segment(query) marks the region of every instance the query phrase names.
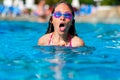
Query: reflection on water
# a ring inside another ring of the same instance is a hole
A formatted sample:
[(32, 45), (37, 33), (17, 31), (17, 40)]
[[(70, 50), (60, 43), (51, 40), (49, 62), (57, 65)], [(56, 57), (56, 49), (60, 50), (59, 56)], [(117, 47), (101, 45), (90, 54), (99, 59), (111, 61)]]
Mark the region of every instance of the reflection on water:
[(63, 54), (68, 54), (69, 52), (69, 54), (73, 53), (80, 54), (91, 54), (93, 50), (94, 52), (95, 48), (93, 47), (85, 46), (73, 48), (66, 47), (56, 46), (34, 46), (35, 49), (39, 49), (41, 51), (46, 54), (47, 53), (60, 54), (60, 53)]
[[(49, 55), (49, 57), (47, 56), (44, 57), (44, 60), (50, 62), (48, 63), (53, 64), (49, 66), (50, 70), (52, 70), (54, 74), (54, 76), (53, 76), (55, 79), (56, 80), (72, 79), (74, 79), (74, 76), (72, 72), (64, 72), (64, 69), (66, 69), (66, 67), (68, 64), (78, 64), (78, 62), (77, 62), (80, 55), (82, 56), (83, 55), (88, 55), (92, 53), (95, 49), (94, 47), (89, 47), (87, 46), (75, 48), (68, 48), (64, 47), (52, 46), (35, 46), (34, 48), (40, 51), (40, 54), (44, 53), (42, 54), (45, 55)], [(63, 75), (67, 74), (66, 77)], [(72, 68), (73, 65), (71, 65)]]
[[(51, 76), (56, 80), (62, 80), (67, 79), (65, 80), (70, 80), (74, 79), (75, 80), (79, 80), (79, 77), (81, 77), (81, 79), (85, 79), (89, 80), (89, 78), (94, 79), (103, 80), (112, 78), (115, 79), (116, 79), (120, 76), (116, 74), (116, 71), (119, 75), (120, 73), (120, 68), (116, 65), (119, 65), (119, 63), (117, 59), (115, 59), (116, 57), (116, 55), (111, 54), (92, 54), (96, 51), (94, 47), (90, 47), (86, 46), (77, 48), (67, 48), (63, 47), (49, 46), (35, 46), (34, 48), (39, 51), (38, 54), (39, 52), (42, 56), (40, 58), (49, 63), (51, 64), (49, 65), (47, 65), (49, 71), (53, 72), (54, 76)], [(110, 76), (111, 74), (115, 76), (116, 77), (112, 77)], [(50, 74), (46, 76), (50, 76), (52, 74)], [(106, 74), (109, 76), (107, 76), (103, 75)], [(104, 71), (104, 74), (103, 73)]]
[(105, 32), (98, 35), (97, 38), (98, 38), (104, 41), (105, 43), (106, 48), (116, 48), (114, 49), (119, 48), (120, 48), (120, 31), (117, 29), (113, 30), (105, 31)]

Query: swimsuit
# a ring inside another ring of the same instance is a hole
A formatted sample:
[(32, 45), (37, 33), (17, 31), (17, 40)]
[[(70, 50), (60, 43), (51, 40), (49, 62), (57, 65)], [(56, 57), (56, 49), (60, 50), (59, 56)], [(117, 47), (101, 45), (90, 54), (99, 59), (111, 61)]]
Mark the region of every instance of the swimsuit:
[[(48, 44), (48, 45), (52, 45), (52, 41), (53, 33), (50, 34), (50, 38)], [(69, 44), (70, 45), (66, 47), (72, 47), (72, 45), (71, 41), (72, 37), (69, 35), (68, 34), (69, 42), (70, 40)]]

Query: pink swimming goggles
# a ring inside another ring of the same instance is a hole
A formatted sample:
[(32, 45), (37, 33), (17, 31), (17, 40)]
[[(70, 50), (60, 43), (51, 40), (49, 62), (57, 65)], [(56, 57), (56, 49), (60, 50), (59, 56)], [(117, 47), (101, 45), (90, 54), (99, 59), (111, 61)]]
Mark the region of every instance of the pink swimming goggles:
[(61, 18), (59, 17), (63, 16), (68, 19), (72, 19), (73, 16), (72, 13), (67, 12), (63, 14), (60, 12), (55, 12), (51, 15), (54, 16), (56, 18)]

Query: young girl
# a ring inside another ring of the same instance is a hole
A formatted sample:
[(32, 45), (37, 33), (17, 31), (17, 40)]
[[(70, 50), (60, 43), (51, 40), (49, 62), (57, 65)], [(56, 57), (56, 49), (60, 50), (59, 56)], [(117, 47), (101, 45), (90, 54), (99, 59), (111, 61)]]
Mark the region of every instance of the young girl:
[(45, 46), (49, 46), (47, 45), (54, 46), (61, 46), (72, 47), (76, 47), (83, 46), (84, 44), (84, 42), (77, 36), (75, 28), (74, 12), (74, 11), (71, 5), (64, 1), (60, 1), (62, 2), (57, 3), (54, 7), (51, 14), (51, 17), (50, 17), (48, 29), (45, 35), (40, 38), (38, 42), (38, 45)]

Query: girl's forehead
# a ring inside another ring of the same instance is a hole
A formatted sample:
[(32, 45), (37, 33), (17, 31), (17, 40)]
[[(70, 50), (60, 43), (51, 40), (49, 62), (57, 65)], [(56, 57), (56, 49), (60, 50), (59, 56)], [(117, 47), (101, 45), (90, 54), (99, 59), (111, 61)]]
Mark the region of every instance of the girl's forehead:
[(70, 11), (71, 13), (71, 10), (67, 4), (63, 3), (62, 3), (58, 5), (57, 5), (55, 9), (55, 11)]

